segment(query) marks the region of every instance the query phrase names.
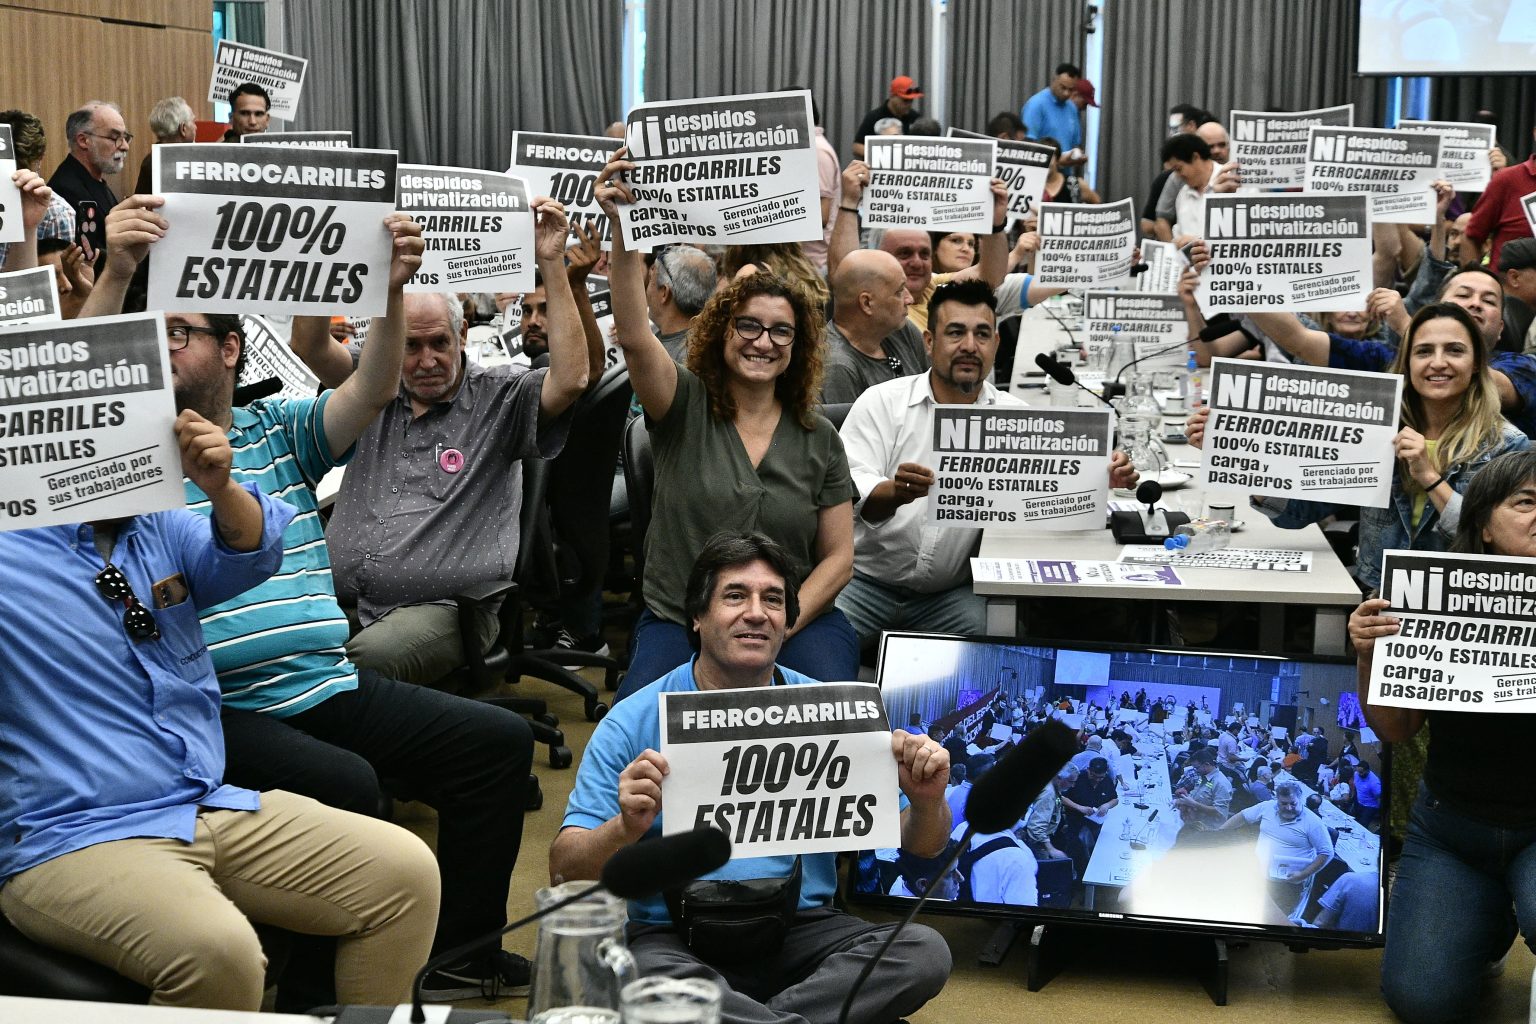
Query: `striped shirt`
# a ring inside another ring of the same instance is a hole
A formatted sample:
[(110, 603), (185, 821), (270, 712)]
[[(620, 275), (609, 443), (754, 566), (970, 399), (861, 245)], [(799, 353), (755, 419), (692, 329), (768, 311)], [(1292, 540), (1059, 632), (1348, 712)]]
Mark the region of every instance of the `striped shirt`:
[[(333, 694), (357, 687), (357, 673), (344, 651), (350, 628), (334, 594), (329, 555), (313, 488), (329, 469), (350, 459), (350, 451), (340, 459), (332, 458), (323, 427), (323, 409), (332, 392), (326, 391), (316, 399), (258, 401), (234, 411), (230, 436), (236, 481), (255, 483), (263, 492), (297, 507), (299, 513), (285, 531), (283, 563), (266, 582), (231, 600), (203, 610), (200, 619), (217, 674), (224, 706), (285, 717), (314, 706)], [(211, 505), (199, 488), (186, 481), (188, 508), (210, 515)]]

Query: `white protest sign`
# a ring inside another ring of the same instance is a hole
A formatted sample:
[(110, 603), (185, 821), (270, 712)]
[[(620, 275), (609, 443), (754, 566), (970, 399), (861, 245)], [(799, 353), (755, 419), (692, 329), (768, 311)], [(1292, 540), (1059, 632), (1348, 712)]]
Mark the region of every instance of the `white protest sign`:
[(1219, 312), (1320, 312), (1363, 309), (1372, 285), (1369, 197), (1362, 194), (1335, 196), (1290, 193), (1260, 196), (1206, 196), (1204, 237), (1211, 260), (1202, 271), (1196, 291), (1197, 303), (1208, 318)]
[(1391, 603), (1384, 613), (1400, 620), (1398, 635), (1375, 640), (1369, 683), (1369, 703), (1417, 709), (1529, 714), (1536, 709), (1536, 560), (1527, 558), (1390, 550), (1383, 552), (1381, 596)]
[(490, 292), (531, 290), (534, 285), (534, 220), (527, 185), (521, 178), (506, 174), (467, 168), (401, 164), (399, 168), (399, 209), (412, 215), (422, 226), (425, 246), (422, 265), (405, 287), (406, 292), (449, 291)]
[(610, 286), (607, 278), (599, 275), (589, 275), (586, 280), (586, 289), (600, 335), (604, 342), (604, 370), (610, 369), (625, 362), (623, 351), (615, 340), (614, 321)]
[(0, 531), (130, 516), (185, 506), (179, 448), (172, 428), (176, 415), (162, 313), (157, 312), (15, 326), (0, 333)]
[(625, 119), (628, 156), (637, 166), (626, 177), (637, 201), (620, 207), (625, 245), (636, 250), (665, 244), (705, 242), (724, 245), (821, 240), (822, 234), (818, 170), (809, 92), (804, 90), (641, 104)]
[[(1009, 189), (1008, 221), (1010, 228), (1030, 215), (1037, 215), (1039, 205), (1043, 199), (1050, 161), (1056, 153), (1052, 147), (1033, 142), (994, 139), (997, 151), (994, 176), (1004, 181)], [(991, 137), (951, 127), (948, 134), (952, 137), (971, 139), (991, 139)]]
[(1496, 127), (1490, 124), (1404, 119), (1398, 122), (1399, 131), (1436, 133), (1441, 139), (1440, 167), (1443, 177), (1460, 191), (1481, 192), (1486, 188), (1492, 173), (1490, 153), (1496, 145)]
[(56, 272), (50, 264), (0, 275), (0, 328), (33, 322), (62, 320), (57, 289)]
[(1185, 367), (1190, 333), (1182, 300), (1177, 295), (1140, 292), (1090, 292), (1085, 293), (1084, 312), (1087, 345), (1090, 352), (1109, 351), (1120, 345), (1130, 358), (1138, 360), (1136, 373)]
[(1316, 194), (1369, 193), (1371, 221), (1381, 223), (1430, 224), (1435, 218), (1436, 195), (1431, 184), (1442, 176), (1440, 161), (1441, 138), (1438, 134), (1380, 129), (1315, 127), (1310, 129), (1306, 167), (1306, 191)]
[(731, 838), (732, 859), (900, 846), (899, 784), (889, 725), (878, 689), (864, 683), (825, 683), (661, 694), (661, 750), (671, 769), (662, 783), (663, 833), (670, 835), (713, 826)]
[(1401, 375), (1219, 358), (1212, 360), (1208, 374), (1210, 415), (1202, 448), (1201, 487), (1240, 488), (1245, 492), (1379, 508), (1390, 506), (1395, 454), (1392, 440), (1398, 430), (1402, 385)]
[(997, 157), (996, 140), (894, 136), (869, 136), (864, 140), (866, 161), (871, 173), (859, 206), (861, 222), (867, 228), (909, 228), (949, 232), (991, 233), (994, 221), (991, 182)]
[(308, 63), (307, 59), (228, 40), (218, 40), (208, 98), (209, 102), (229, 102), (229, 94), (241, 84), (254, 83), (266, 90), (270, 98), (270, 115), (285, 120), (292, 120), (297, 108)]
[(1250, 193), (1268, 189), (1300, 188), (1304, 182), (1309, 128), (1313, 126), (1353, 126), (1354, 109), (1352, 103), (1340, 106), (1288, 113), (1274, 113), (1232, 110), (1229, 126), (1229, 158), (1240, 166), (1240, 193)]
[(239, 386), (248, 386), (274, 377), (281, 382), (279, 397), (297, 399), (312, 398), (320, 391), (318, 379), (265, 318), (252, 314), (246, 314), (241, 317), (245, 335), (244, 360)]
[(160, 212), (173, 227), (156, 246), (150, 265), (148, 300), (149, 308), (196, 309), (202, 312), (383, 315), (387, 304), (392, 241), (383, 219), (395, 209), (397, 155), (392, 151), (252, 145), (185, 144), (152, 149), (154, 192), (166, 198)]
[(928, 495), (928, 521), (932, 526), (969, 528), (1000, 524), (1048, 530), (1102, 529), (1105, 521), (1112, 429), (1109, 409), (1037, 409), (1006, 406), (936, 405), (933, 411), (933, 454), (936, 480)]
[(613, 138), (514, 131), (509, 172), (524, 178), (531, 196), (547, 195), (564, 204), (571, 225), (570, 244), (579, 244), (581, 240), (575, 229), (580, 225), (588, 230), (595, 228), (601, 236), (603, 251), (611, 251), (611, 228), (609, 220), (595, 200), (595, 185), (598, 174), (624, 141)]
[(1154, 239), (1143, 239), (1140, 244), (1142, 261), (1148, 269), (1137, 277), (1138, 289), (1143, 293), (1176, 294), (1181, 276), (1190, 265), (1188, 259), (1173, 243)]
[(1040, 246), (1037, 252), (1034, 284), (1045, 287), (1078, 288), (1114, 288), (1132, 283), (1131, 270), (1136, 244), (1137, 217), (1131, 200), (1127, 198), (1114, 203), (1096, 206), (1064, 203), (1042, 203), (1039, 221)]
[(1536, 235), (1536, 193), (1532, 193), (1522, 198), (1521, 202), (1527, 221), (1531, 228), (1533, 235)]
[(313, 148), (352, 148), (352, 132), (348, 131), (307, 131), (251, 133), (240, 136), (239, 141), (244, 144), (286, 145)]
[(1183, 586), (1184, 582), (1175, 569), (1168, 565), (1138, 565), (1131, 563), (1099, 561), (1027, 559), (993, 559), (971, 558), (973, 582), (998, 583), (1053, 584), (1083, 586)]
[(0, 127), (0, 243), (21, 242), (25, 237), (21, 192), (12, 177), (18, 168), (14, 147), (11, 126), (3, 123)]

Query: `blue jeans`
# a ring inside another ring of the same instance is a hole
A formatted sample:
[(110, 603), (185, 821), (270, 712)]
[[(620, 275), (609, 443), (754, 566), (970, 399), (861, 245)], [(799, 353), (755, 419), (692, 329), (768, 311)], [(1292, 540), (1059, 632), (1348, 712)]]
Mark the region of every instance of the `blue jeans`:
[(986, 598), (975, 593), (970, 582), (943, 591), (923, 593), (881, 582), (856, 572), (836, 598), (837, 608), (848, 616), (862, 643), (877, 641), (883, 630), (906, 629), (957, 634), (967, 636), (984, 636), (986, 632)]
[[(784, 644), (777, 659), (779, 665), (820, 681), (849, 681), (858, 679), (859, 663), (858, 638), (845, 616), (834, 608), (808, 623)], [(631, 634), (629, 668), (619, 688), (615, 701), (620, 700), (690, 660), (694, 654), (685, 627), (659, 618), (648, 607), (641, 614)]]
[(1505, 828), (1472, 819), (1452, 811), (1422, 787), (1412, 810), (1404, 847), (1390, 901), (1381, 988), (1391, 1010), (1410, 1024), (1476, 1019), (1484, 968), (1507, 953), (1518, 929), (1529, 945), (1536, 932), (1536, 828)]

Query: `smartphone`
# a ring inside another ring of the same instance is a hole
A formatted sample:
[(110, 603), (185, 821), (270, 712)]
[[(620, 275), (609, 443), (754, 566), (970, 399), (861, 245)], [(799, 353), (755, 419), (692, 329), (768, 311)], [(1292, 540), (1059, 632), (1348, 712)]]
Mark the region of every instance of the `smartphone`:
[(77, 231), (75, 241), (84, 252), (90, 252), (91, 248), (87, 240), (90, 235), (96, 233), (97, 227), (98, 203), (89, 200), (78, 203), (76, 208), (77, 220)]

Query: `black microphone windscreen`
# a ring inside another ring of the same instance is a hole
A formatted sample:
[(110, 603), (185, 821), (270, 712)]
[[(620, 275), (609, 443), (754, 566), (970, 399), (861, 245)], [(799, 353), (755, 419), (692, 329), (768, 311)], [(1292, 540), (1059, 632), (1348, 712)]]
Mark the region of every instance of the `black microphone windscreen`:
[(1072, 385), (1075, 381), (1075, 376), (1070, 368), (1048, 353), (1039, 353), (1035, 358), (1036, 365), (1057, 382), (1064, 385)]
[(611, 893), (624, 899), (639, 899), (654, 896), (666, 889), (695, 880), (725, 865), (730, 860), (731, 844), (724, 832), (711, 828), (703, 829), (645, 840), (620, 849), (611, 856), (601, 871), (601, 884)]
[(974, 782), (965, 807), (966, 820), (979, 835), (997, 832), (1014, 827), (1043, 788), (1079, 749), (1075, 731), (1058, 721), (1050, 721), (1038, 727)]
[(1142, 481), (1138, 486), (1136, 492), (1138, 502), (1148, 505), (1152, 505), (1162, 497), (1163, 490), (1159, 482), (1153, 478)]
[(1199, 340), (1208, 343), (1219, 338), (1238, 332), (1241, 328), (1239, 322), (1223, 314), (1221, 318), (1215, 319), (1208, 323), (1198, 334)]
[(1130, 276), (1135, 277), (1150, 270), (1150, 265), (1144, 262), (1131, 265)]

